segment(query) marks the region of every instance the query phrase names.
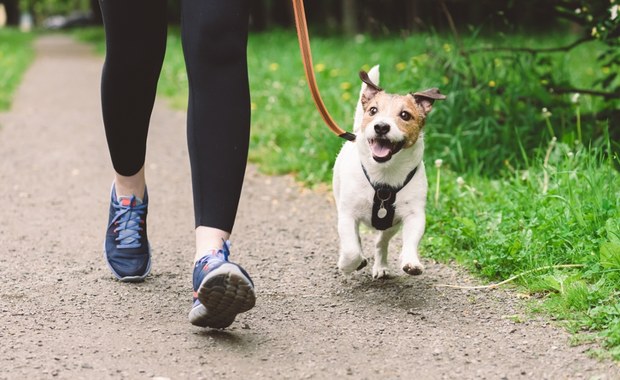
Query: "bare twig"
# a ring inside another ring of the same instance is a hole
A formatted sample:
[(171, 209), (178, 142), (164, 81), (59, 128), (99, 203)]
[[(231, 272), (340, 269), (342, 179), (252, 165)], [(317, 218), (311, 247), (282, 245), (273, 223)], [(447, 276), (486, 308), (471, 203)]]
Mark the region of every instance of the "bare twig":
[(574, 88), (556, 87), (550, 86), (550, 91), (557, 94), (576, 93), (585, 94), (595, 96), (599, 96), (603, 97), (607, 100), (612, 99), (620, 99), (620, 92), (609, 92), (594, 90)]
[(444, 0), (440, 0), (440, 4), (443, 11), (446, 17), (451, 30), (453, 34), (457, 44), (460, 52), (465, 52), (465, 50), (454, 22), (450, 12), (449, 11), (446, 5)]
[(477, 81), (471, 60), (469, 57), (468, 53), (465, 49), (453, 19), (449, 10), (446, 5), (444, 0), (440, 0), (440, 5), (444, 14), (445, 14), (447, 20), (453, 35), (459, 51), (459, 54), (464, 57), (472, 82), (472, 86), (476, 86)]
[(575, 268), (581, 268), (586, 266), (583, 264), (566, 264), (562, 265), (558, 265), (546, 266), (533, 269), (519, 274), (511, 277), (509, 279), (493, 284), (481, 286), (462, 286), (458, 285), (438, 284), (434, 287), (442, 287), (455, 289), (472, 290), (489, 289), (496, 288), (500, 286), (511, 282), (519, 278), (532, 273), (552, 269)]
[(543, 173), (544, 177), (542, 193), (545, 194), (548, 192), (549, 177), (548, 170), (548, 162), (552, 151), (556, 144), (557, 138), (554, 136), (551, 140), (547, 149), (543, 164)]
[(539, 49), (519, 47), (486, 47), (476, 48), (470, 49), (466, 51), (468, 54), (472, 54), (486, 52), (522, 52), (532, 54), (549, 53), (564, 52), (568, 51), (585, 42), (592, 41), (592, 37), (583, 37), (568, 45), (559, 47), (549, 48), (539, 48)]

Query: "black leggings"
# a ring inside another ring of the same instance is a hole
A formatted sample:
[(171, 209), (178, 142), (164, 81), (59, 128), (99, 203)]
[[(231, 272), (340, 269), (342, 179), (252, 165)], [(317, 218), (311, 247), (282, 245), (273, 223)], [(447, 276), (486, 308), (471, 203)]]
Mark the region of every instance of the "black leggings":
[[(192, 177), (196, 226), (208, 226), (230, 232), (233, 227), (241, 191), (248, 153), (250, 122), (250, 101), (246, 53), (248, 32), (249, 0), (182, 0), (182, 42), (189, 82), (189, 99), (187, 123), (187, 135)], [(108, 145), (115, 172), (125, 176), (135, 175), (144, 166), (148, 128), (165, 51), (167, 30), (167, 0), (100, 0), (105, 28), (107, 49), (101, 84), (103, 118)]]

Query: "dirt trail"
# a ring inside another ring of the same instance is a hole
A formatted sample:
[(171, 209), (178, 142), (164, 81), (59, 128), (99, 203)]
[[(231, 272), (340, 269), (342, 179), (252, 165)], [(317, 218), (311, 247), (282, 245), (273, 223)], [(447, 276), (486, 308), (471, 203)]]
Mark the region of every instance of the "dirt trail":
[[(186, 320), (191, 301), (192, 215), (188, 163), (185, 142), (185, 116), (158, 101), (152, 118), (147, 171), (150, 195), (149, 232), (154, 253), (153, 273), (143, 284), (122, 284), (113, 280), (102, 258), (102, 238), (106, 223), (111, 169), (105, 143), (99, 107), (99, 82), (102, 59), (65, 36), (45, 36), (36, 43), (38, 57), (24, 79), (11, 112), (0, 115), (0, 349), (0, 379), (49, 378), (210, 379), (247, 377), (253, 379), (289, 378), (414, 379), (620, 379), (618, 365), (587, 358), (585, 346), (569, 347), (569, 334), (537, 317), (529, 317), (513, 293), (502, 291), (466, 292), (434, 288), (436, 283), (470, 283), (468, 277), (454, 269), (425, 260), (428, 271), (418, 278), (401, 275), (387, 281), (372, 281), (368, 270), (345, 280), (335, 269), (337, 244), (334, 207), (327, 195), (300, 189), (290, 177), (265, 177), (249, 167), (233, 243), (233, 255), (252, 275), (259, 289), (257, 308), (240, 316), (230, 329), (218, 331), (192, 327)], [(392, 254), (392, 267), (396, 269), (396, 254)]]

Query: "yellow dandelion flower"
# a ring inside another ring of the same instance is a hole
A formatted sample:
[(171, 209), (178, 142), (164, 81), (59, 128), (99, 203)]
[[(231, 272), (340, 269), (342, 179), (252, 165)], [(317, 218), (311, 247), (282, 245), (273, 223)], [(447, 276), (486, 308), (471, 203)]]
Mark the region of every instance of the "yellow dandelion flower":
[(345, 101), (347, 101), (351, 99), (351, 94), (348, 92), (344, 92), (341, 96), (341, 98)]
[(347, 82), (342, 82), (340, 85), (340, 87), (341, 89), (346, 91), (347, 90), (351, 89), (352, 86), (351, 83)]
[(488, 86), (494, 88), (492, 87), (496, 87), (496, 82), (492, 80), (490, 82), (489, 80)]
[(443, 76), (442, 79), (442, 83), (445, 85), (449, 84), (449, 78), (447, 76)]
[(339, 76), (339, 70), (337, 69), (331, 69), (329, 73), (330, 77), (335, 77)]
[(315, 71), (320, 73), (326, 70), (326, 65), (322, 63), (319, 63), (315, 65)]
[(610, 68), (607, 66), (603, 67), (602, 68), (602, 72), (605, 74), (609, 74), (610, 72)]
[(253, 102), (251, 102), (251, 110), (253, 111), (257, 109), (257, 104)]
[(446, 53), (450, 53), (452, 49), (452, 46), (451, 45), (446, 43), (446, 44), (443, 45), (443, 48)]
[(277, 71), (279, 68), (279, 64), (274, 62), (269, 65), (269, 70), (273, 72)]
[(371, 67), (369, 66), (371, 65), (365, 64), (364, 64), (361, 69), (367, 72), (369, 71)]
[(403, 71), (405, 70), (407, 65), (406, 64), (405, 62), (398, 62), (395, 67), (397, 71)]

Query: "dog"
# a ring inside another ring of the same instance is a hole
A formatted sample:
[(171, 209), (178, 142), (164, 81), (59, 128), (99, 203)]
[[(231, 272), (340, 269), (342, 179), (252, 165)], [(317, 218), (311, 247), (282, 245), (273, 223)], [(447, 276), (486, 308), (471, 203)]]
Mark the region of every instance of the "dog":
[(421, 275), (424, 269), (419, 257), (418, 246), (425, 230), (425, 209), (428, 186), (423, 160), (424, 146), (424, 124), (435, 100), (442, 100), (447, 98), (435, 88), (404, 95), (390, 94), (379, 87), (379, 66), (375, 66), (368, 73), (360, 72), (362, 83), (354, 121), (355, 141), (344, 144), (336, 159), (333, 175), (333, 189), (338, 215), (338, 232), (340, 240), (338, 267), (345, 274), (364, 268), (368, 263), (362, 252), (359, 230), (360, 222), (379, 230), (375, 243), (374, 262), (372, 270), (373, 279), (389, 277), (387, 257), (389, 241), (398, 231), (402, 223), (403, 244), (400, 260), (400, 268), (410, 275)]

